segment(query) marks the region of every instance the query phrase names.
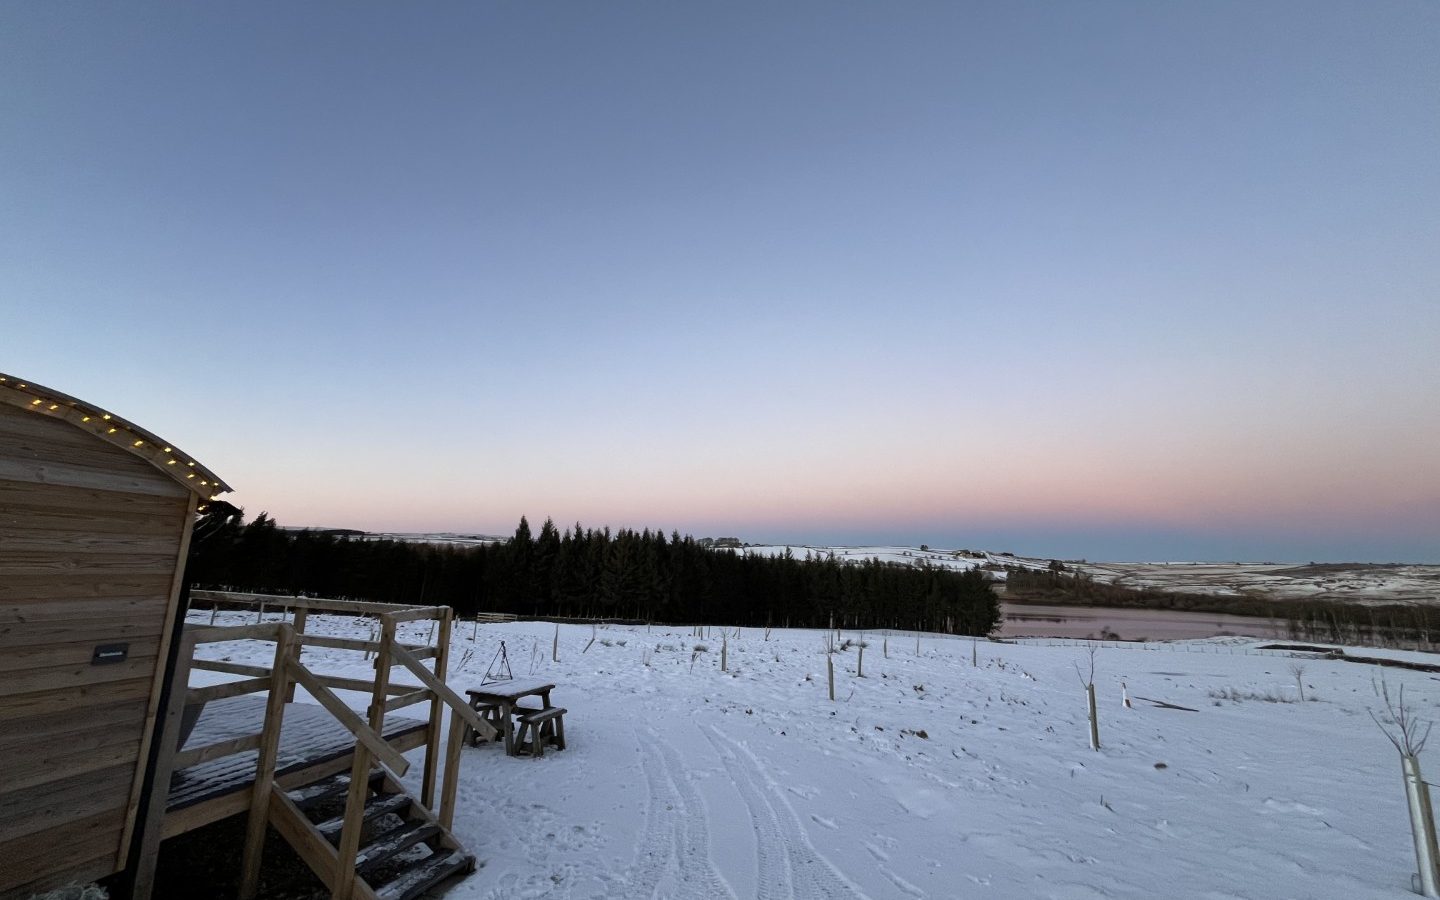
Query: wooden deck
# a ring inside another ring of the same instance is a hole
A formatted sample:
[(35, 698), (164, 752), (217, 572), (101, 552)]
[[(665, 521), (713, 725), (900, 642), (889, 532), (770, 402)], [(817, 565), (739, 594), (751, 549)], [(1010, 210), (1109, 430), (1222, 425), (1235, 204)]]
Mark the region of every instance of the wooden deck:
[[(254, 787), (258, 751), (252, 750), (197, 764), (173, 772), (167, 801), (165, 834), (168, 838), (248, 809)], [(284, 788), (349, 770), (355, 753), (355, 737), (322, 706), (295, 701), (286, 706), (276, 760), (275, 779)], [(263, 728), (267, 703), (264, 697), (240, 696), (207, 703), (183, 749), (197, 748), (259, 732)], [(391, 716), (384, 722), (383, 737), (400, 752), (420, 746), (424, 741), (427, 721)]]

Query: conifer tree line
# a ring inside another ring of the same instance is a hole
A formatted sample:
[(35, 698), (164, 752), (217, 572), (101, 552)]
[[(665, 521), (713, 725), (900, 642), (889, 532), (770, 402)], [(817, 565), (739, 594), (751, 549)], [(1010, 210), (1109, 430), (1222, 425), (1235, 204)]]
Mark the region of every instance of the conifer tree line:
[(562, 532), (548, 519), (536, 535), (523, 517), (512, 539), (487, 545), (461, 546), (368, 539), (332, 532), (282, 529), (263, 512), (246, 524), (239, 509), (216, 503), (197, 525), (186, 579), (201, 588), (412, 604), (449, 605), (461, 616), (480, 611), (506, 612), (525, 617), (563, 617), (786, 627), (894, 628), (985, 635), (999, 625), (998, 601), (984, 573), (871, 561), (860, 563), (792, 554), (765, 556), (703, 546), (692, 537), (647, 530), (571, 527)]

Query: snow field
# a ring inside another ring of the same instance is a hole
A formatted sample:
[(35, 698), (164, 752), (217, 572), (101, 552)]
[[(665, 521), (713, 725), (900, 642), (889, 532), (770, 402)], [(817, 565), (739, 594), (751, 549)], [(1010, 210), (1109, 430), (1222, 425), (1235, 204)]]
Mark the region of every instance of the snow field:
[[(1294, 657), (1243, 641), (1105, 646), (1095, 656), (1102, 750), (1088, 749), (1084, 690), (1074, 667), (1089, 668), (1086, 647), (991, 643), (941, 637), (893, 636), (885, 659), (881, 633), (842, 633), (842, 639), (865, 640), (864, 678), (856, 678), (857, 646), (835, 653), (837, 703), (826, 699), (824, 631), (743, 629), (727, 639), (728, 672), (720, 671), (720, 629), (697, 639), (688, 627), (609, 626), (591, 626), (561, 625), (559, 662), (550, 659), (553, 623), (524, 622), (454, 628), (450, 683), (458, 690), (478, 684), (503, 640), (515, 675), (555, 681), (554, 703), (566, 707), (568, 749), (539, 759), (509, 758), (494, 744), (464, 751), (455, 831), (482, 866), (446, 896), (457, 898), (1149, 898), (1406, 897), (1414, 863), (1397, 755), (1367, 714), (1378, 707), (1371, 665), (1304, 659), (1307, 703), (1295, 702)], [(1385, 675), (1428, 719), (1433, 713), (1437, 682), (1426, 673), (1387, 668)], [(304, 658), (318, 670), (369, 677), (371, 670), (358, 653), (307, 647)], [(268, 663), (272, 645), (238, 643), (207, 646), (207, 654)], [(363, 622), (317, 615), (306, 630), (364, 637)], [(1160, 709), (1139, 698), (1164, 701), (1196, 710)], [(222, 614), (221, 621), (254, 621), (254, 614)], [(1120, 704), (1123, 679), (1135, 708)], [(429, 628), (405, 626), (418, 639)]]

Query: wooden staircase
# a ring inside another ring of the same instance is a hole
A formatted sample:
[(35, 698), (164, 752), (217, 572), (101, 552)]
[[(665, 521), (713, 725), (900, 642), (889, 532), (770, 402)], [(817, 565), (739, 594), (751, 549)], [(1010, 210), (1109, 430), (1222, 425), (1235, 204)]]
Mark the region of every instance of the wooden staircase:
[[(384, 769), (376, 768), (371, 772), (362, 815), (359, 849), (354, 860), (355, 877), (352, 897), (356, 900), (411, 900), (451, 878), (474, 871), (475, 860), (421, 802), (409, 794)], [(270, 822), (332, 891), (336, 890), (340, 870), (338, 849), (345, 820), (346, 800), (351, 788), (350, 774), (341, 774), (289, 791), (273, 787), (269, 814)]]

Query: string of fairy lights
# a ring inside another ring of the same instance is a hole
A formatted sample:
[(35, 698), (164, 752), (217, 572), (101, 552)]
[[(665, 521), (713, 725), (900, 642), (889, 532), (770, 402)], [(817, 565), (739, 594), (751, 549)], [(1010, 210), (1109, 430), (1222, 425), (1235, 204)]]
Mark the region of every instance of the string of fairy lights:
[[(65, 419), (116, 445), (144, 458), (205, 499), (212, 499), (231, 489), (209, 470), (141, 428), (104, 411), (40, 386), (0, 374), (0, 397), (21, 408)], [(184, 467), (177, 471), (170, 467)], [(203, 511), (204, 505), (196, 508)]]

